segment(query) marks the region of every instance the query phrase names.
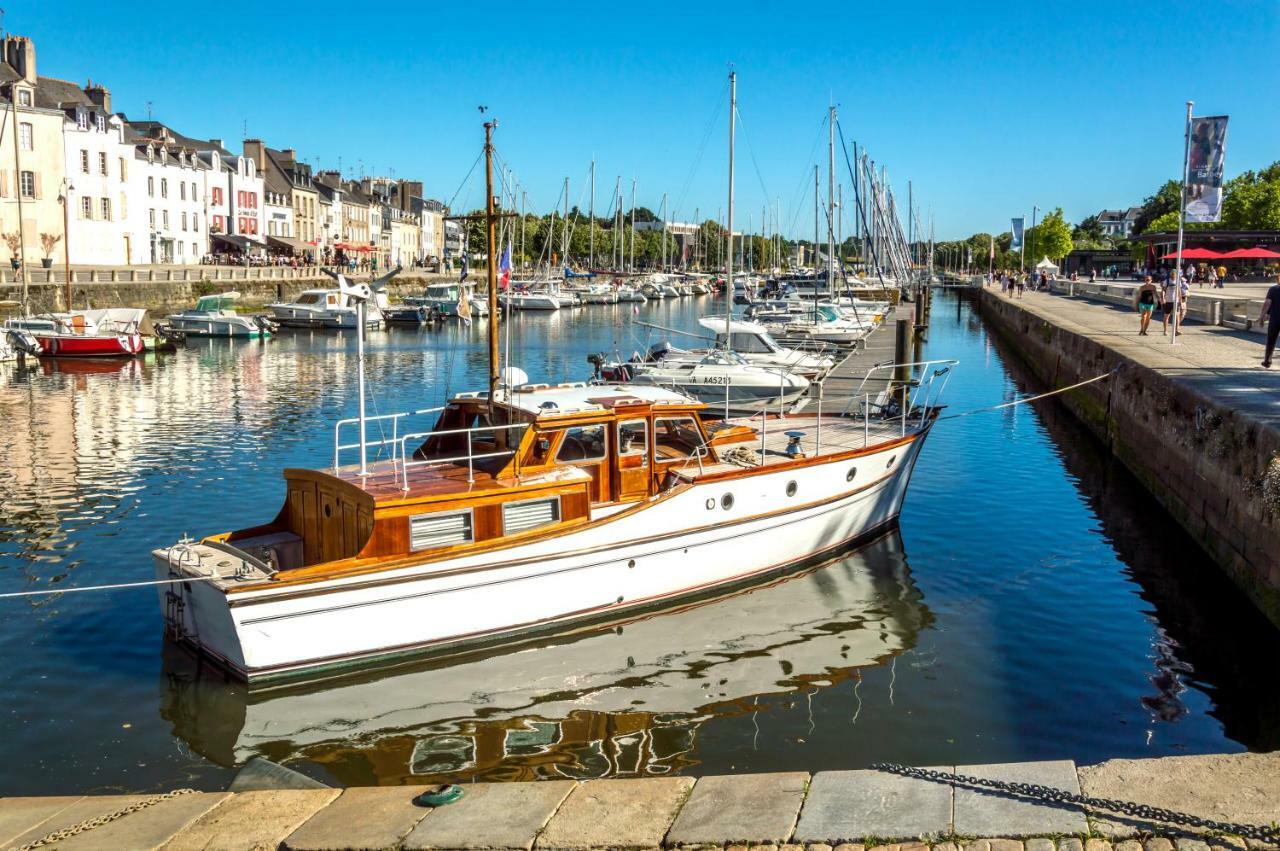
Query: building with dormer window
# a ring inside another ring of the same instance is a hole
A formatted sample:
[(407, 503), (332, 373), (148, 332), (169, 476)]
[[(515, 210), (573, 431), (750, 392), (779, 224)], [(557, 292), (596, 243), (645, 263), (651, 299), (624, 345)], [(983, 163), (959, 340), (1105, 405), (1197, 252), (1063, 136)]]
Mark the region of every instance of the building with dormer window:
[(142, 245), (133, 249), (134, 263), (183, 264), (199, 264), (210, 251), (206, 202), (210, 165), (198, 155), (197, 146), (156, 122), (127, 122), (125, 127), (126, 141), (133, 146), (134, 156), (131, 172), (130, 224), (137, 237), (132, 241)]

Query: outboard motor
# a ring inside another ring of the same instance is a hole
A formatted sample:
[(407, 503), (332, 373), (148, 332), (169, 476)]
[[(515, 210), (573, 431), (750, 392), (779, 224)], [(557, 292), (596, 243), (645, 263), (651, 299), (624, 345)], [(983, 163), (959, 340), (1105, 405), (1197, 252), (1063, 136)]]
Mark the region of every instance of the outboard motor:
[(601, 376), (602, 368), (606, 362), (606, 355), (602, 352), (588, 354), (586, 361), (593, 366), (593, 377), (598, 380)]
[(668, 340), (661, 340), (650, 346), (646, 360), (651, 363), (661, 362), (671, 350), (671, 346)]

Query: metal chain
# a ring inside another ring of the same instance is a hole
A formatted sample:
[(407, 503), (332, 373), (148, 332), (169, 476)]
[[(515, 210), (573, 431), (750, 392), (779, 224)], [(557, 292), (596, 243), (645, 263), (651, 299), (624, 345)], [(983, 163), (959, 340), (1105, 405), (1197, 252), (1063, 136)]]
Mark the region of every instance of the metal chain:
[(1154, 806), (1112, 799), (1096, 798), (1067, 792), (1060, 789), (1033, 784), (992, 780), (889, 763), (874, 763), (872, 769), (928, 780), (960, 783), (1016, 793), (1021, 796), (1060, 803), (1070, 803), (1093, 809), (1100, 809), (1145, 819), (1189, 826), (1267, 842), (1280, 841), (1280, 825), (1265, 826), (1221, 822)]
[(126, 806), (116, 811), (89, 819), (70, 827), (52, 832), (32, 842), (11, 850), (13, 851), (25, 851), (57, 843), (76, 835), (86, 832), (162, 802), (176, 797), (196, 793), (194, 789), (184, 788), (155, 796)]

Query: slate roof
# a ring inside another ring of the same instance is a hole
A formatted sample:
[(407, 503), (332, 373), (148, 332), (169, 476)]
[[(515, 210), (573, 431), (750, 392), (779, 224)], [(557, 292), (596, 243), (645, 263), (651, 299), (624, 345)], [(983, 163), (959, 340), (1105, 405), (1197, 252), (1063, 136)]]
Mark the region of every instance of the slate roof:
[(168, 126), (161, 122), (152, 120), (136, 121), (129, 120), (122, 114), (127, 126), (131, 128), (138, 134), (146, 138), (159, 138), (165, 134), (172, 138), (175, 144), (190, 149), (200, 151), (215, 151), (224, 156), (236, 156), (224, 147), (214, 144), (207, 140), (201, 140), (178, 133)]
[(37, 77), (37, 82), (35, 88), (35, 106), (43, 108), (60, 109), (77, 106), (87, 106), (96, 110), (100, 110), (78, 85), (72, 82), (53, 78)]

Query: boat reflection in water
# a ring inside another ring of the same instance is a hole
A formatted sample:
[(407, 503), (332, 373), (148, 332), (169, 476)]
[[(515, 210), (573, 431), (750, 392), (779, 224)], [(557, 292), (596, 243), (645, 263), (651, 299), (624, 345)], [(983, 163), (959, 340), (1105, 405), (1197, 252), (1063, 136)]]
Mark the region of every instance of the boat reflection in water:
[(896, 530), (855, 551), (752, 590), (522, 648), (287, 687), (251, 689), (174, 647), (166, 647), (161, 714), (197, 753), (228, 767), (256, 755), (300, 766), (340, 784), (380, 784), (453, 779), (513, 780), (561, 777), (629, 776), (672, 773), (700, 762), (694, 752), (699, 729), (714, 719), (766, 710), (756, 697), (821, 690), (860, 677), (860, 668), (885, 664), (908, 649), (932, 619), (911, 579)]

